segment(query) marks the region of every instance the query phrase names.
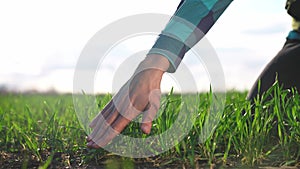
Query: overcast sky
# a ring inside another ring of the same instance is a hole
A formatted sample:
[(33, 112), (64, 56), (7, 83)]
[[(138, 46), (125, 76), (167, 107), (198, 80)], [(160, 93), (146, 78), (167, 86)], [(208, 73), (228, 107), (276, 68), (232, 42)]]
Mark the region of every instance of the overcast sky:
[[(45, 91), (53, 88), (62, 92), (72, 92), (74, 69), (81, 52), (88, 40), (97, 32), (107, 25), (119, 19), (136, 14), (149, 13), (158, 13), (172, 15), (181, 0), (110, 0), (106, 1), (94, 0), (53, 0), (49, 1), (31, 0), (11, 0), (7, 1), (1, 0), (0, 5), (0, 86), (4, 85), (12, 89), (21, 91), (33, 89)], [(284, 9), (285, 0), (235, 0), (229, 7), (206, 36), (215, 49), (220, 60), (224, 71), (227, 89), (248, 90), (254, 82), (263, 68), (281, 48), (290, 29), (291, 20)], [(111, 92), (112, 81), (108, 77), (105, 85), (96, 84), (97, 92)], [(203, 79), (199, 79), (203, 85), (199, 87), (205, 89), (210, 85), (203, 74)], [(134, 50), (137, 45), (128, 41), (127, 48)], [(111, 77), (115, 72), (107, 70), (104, 74)], [(117, 56), (122, 52), (121, 48), (119, 51), (115, 51)], [(147, 45), (151, 45), (151, 40)]]

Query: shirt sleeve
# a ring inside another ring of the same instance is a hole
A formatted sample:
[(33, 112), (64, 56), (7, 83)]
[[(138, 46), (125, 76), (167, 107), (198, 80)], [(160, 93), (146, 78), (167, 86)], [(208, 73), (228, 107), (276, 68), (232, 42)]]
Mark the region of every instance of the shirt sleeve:
[(186, 52), (196, 44), (209, 30), (233, 0), (182, 0), (179, 5), (175, 13), (159, 36), (152, 48), (150, 50), (148, 54), (159, 54), (164, 56), (170, 61), (170, 66), (167, 72), (175, 72)]

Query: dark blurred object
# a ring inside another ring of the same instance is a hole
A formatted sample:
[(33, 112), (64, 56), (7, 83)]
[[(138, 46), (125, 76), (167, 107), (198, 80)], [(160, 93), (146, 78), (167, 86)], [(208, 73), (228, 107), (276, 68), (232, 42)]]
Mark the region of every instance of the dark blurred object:
[(300, 21), (300, 0), (287, 0), (285, 8), (287, 11), (287, 13), (297, 20)]

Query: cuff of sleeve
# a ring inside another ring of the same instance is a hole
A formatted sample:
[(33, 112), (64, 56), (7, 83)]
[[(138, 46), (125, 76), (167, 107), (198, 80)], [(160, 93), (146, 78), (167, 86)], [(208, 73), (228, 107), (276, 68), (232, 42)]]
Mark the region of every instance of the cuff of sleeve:
[(293, 30), (291, 31), (290, 31), (287, 37), (287, 39), (294, 40), (300, 40), (300, 32)]
[(184, 56), (184, 54), (190, 49), (182, 42), (172, 37), (161, 34), (153, 46), (148, 53), (149, 54), (159, 54), (165, 57), (169, 60), (170, 64), (169, 68), (168, 68), (167, 72), (171, 73), (175, 72), (180, 63)]

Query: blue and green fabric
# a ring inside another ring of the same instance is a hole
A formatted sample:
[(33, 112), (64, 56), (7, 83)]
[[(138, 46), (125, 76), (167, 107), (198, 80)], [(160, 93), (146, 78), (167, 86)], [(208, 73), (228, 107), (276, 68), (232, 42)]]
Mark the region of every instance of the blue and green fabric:
[(300, 21), (299, 21), (295, 19), (293, 19), (292, 26), (293, 30), (289, 32), (289, 34), (287, 38), (287, 39), (296, 40), (300, 40)]
[[(167, 72), (174, 72), (178, 67), (186, 52), (196, 44), (210, 29), (230, 4), (234, 0), (182, 0), (179, 5), (175, 13), (172, 17), (169, 22), (161, 33), (153, 46), (150, 50), (148, 54), (159, 54), (164, 56), (170, 61), (170, 66)], [(298, 18), (300, 6), (299, 5), (300, 0), (287, 0), (286, 7), (288, 13), (295, 18)], [(300, 21), (293, 18), (293, 30), (289, 34), (287, 38), (294, 40), (300, 40)]]
[(169, 22), (159, 36), (152, 48), (148, 54), (159, 54), (164, 56), (168, 58), (170, 65), (168, 72), (174, 72), (177, 68), (184, 56), (186, 52), (196, 44), (209, 30), (214, 24), (229, 5), (233, 0), (182, 0), (177, 9), (175, 13), (172, 17)]

